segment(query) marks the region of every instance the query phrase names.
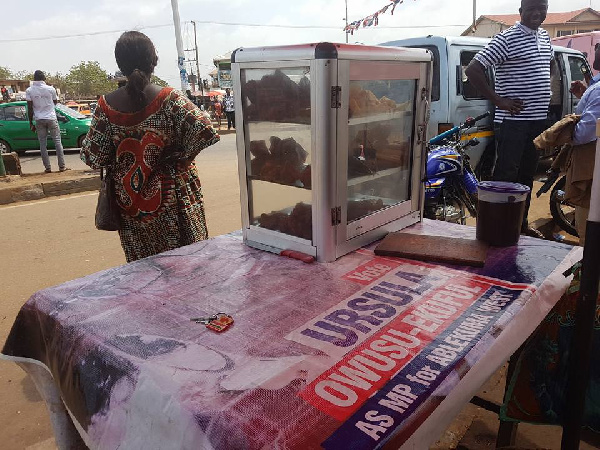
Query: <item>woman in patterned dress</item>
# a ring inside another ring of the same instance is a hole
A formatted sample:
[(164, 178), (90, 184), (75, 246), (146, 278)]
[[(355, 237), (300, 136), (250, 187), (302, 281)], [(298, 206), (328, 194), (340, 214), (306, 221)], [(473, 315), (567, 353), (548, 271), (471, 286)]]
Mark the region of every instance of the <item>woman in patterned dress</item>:
[(219, 136), (199, 109), (182, 93), (170, 88), (162, 88), (149, 82), (158, 60), (153, 43), (141, 32), (131, 31), (123, 34), (116, 43), (115, 54), (117, 65), (127, 78), (127, 85), (100, 98), (92, 120), (91, 127), (81, 148), (81, 159), (93, 169), (108, 167), (114, 178), (116, 195), (121, 214), (121, 227), (119, 234), (126, 258), (130, 262), (208, 238), (200, 183), (194, 159), (200, 151), (219, 141)]

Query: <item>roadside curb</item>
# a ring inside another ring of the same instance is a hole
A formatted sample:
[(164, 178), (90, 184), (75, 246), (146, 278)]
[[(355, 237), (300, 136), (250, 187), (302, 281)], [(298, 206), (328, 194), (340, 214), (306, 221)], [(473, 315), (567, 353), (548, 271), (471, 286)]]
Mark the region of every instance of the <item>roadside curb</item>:
[(26, 178), (17, 185), (4, 187), (0, 182), (0, 205), (23, 201), (37, 200), (48, 197), (57, 196), (89, 191), (99, 190), (101, 182), (98, 174), (83, 173), (79, 176), (73, 177), (63, 180), (54, 180), (46, 182), (39, 182), (33, 181), (28, 184)]

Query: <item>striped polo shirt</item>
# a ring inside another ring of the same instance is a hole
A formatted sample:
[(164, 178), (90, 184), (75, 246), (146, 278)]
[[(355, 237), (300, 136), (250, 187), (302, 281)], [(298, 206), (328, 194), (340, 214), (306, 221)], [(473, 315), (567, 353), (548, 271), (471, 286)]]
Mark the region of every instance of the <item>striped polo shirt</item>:
[(550, 81), (550, 62), (555, 57), (548, 33), (544, 29), (532, 30), (518, 22), (513, 26), (495, 36), (485, 48), (474, 57), (486, 68), (495, 66), (495, 91), (499, 96), (515, 99), (520, 99), (524, 102), (521, 113), (512, 117), (508, 111), (496, 109), (494, 122), (502, 122), (505, 118), (516, 120), (542, 120), (547, 118), (551, 94)]

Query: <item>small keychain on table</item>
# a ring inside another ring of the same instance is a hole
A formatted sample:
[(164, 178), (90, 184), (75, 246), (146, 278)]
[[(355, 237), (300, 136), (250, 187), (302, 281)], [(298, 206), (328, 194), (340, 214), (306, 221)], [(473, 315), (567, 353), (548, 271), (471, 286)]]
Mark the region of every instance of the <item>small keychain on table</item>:
[(234, 319), (229, 315), (225, 313), (218, 313), (207, 317), (193, 318), (189, 319), (194, 322), (204, 324), (207, 328), (217, 332), (221, 332), (225, 331), (228, 327), (234, 323)]

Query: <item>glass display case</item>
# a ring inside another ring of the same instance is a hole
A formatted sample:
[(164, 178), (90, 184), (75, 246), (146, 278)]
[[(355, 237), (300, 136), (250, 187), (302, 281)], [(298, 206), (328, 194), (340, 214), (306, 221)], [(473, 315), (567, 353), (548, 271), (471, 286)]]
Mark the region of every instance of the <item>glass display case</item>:
[(431, 77), (431, 55), (427, 50), (342, 44), (321, 43), (281, 47), (240, 48), (232, 56), (243, 230), (244, 240), (249, 245), (271, 251), (294, 250), (314, 256), (320, 261), (331, 261), (351, 251), (420, 220), (424, 192), (422, 182), (425, 159), (425, 135)]

